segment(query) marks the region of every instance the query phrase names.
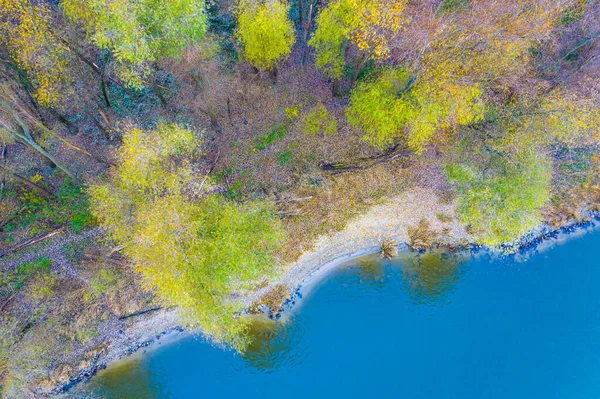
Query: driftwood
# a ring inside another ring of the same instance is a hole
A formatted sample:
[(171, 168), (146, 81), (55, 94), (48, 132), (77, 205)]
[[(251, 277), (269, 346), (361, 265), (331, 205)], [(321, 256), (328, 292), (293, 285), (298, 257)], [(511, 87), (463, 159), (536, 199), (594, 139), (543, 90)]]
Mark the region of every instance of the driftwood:
[(339, 162), (335, 163), (327, 163), (323, 162), (319, 164), (320, 170), (331, 172), (335, 174), (352, 171), (365, 170), (370, 168), (378, 164), (389, 162), (398, 158), (410, 156), (413, 152), (409, 151), (398, 151), (401, 146), (396, 145), (388, 152), (371, 157), (359, 159), (357, 163), (351, 164), (343, 163)]
[(25, 248), (34, 244), (52, 237), (63, 232), (63, 228), (59, 228), (59, 229), (34, 237), (23, 242), (10, 249), (0, 252), (0, 258), (10, 254), (21, 249)]

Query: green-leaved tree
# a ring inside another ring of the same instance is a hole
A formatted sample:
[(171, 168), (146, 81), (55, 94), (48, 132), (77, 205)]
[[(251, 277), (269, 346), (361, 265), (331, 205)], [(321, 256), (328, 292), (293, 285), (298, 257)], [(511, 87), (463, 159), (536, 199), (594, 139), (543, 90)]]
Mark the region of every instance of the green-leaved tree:
[(363, 140), (380, 147), (391, 144), (396, 138), (404, 136), (411, 148), (420, 153), (432, 139), (436, 131), (453, 128), (460, 125), (472, 123), (483, 118), (484, 106), (480, 100), (481, 90), (476, 86), (449, 83), (442, 88), (429, 81), (419, 81), (404, 68), (386, 68), (378, 71), (370, 78), (360, 83), (352, 92), (350, 105), (347, 109), (347, 116), (350, 123), (364, 132)]
[(142, 87), (145, 78), (152, 72), (149, 64), (164, 57), (177, 57), (186, 48), (204, 37), (207, 30), (207, 18), (204, 0), (63, 0), (61, 4), (66, 16), (83, 24), (90, 40), (100, 47), (111, 50), (118, 63), (118, 73), (123, 80), (134, 87)]
[(551, 175), (551, 164), (545, 157), (534, 151), (528, 151), (511, 156), (495, 154), (491, 158), (487, 167), (465, 163), (448, 166), (447, 171), (450, 180), (456, 184), (459, 196), (458, 203), (458, 214), (461, 222), (470, 227), (474, 235), (482, 244), (493, 246), (511, 242), (541, 224), (541, 210), (548, 200)]

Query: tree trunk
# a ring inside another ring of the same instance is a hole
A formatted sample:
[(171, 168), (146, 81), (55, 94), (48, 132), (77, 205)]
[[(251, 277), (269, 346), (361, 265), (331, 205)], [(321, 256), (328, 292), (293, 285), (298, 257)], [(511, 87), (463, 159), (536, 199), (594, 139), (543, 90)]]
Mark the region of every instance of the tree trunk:
[(73, 180), (76, 182), (81, 183), (82, 181), (79, 177), (72, 172), (72, 171), (59, 161), (51, 154), (40, 146), (34, 141), (22, 143), (28, 145), (37, 151), (43, 156), (47, 159), (51, 161), (54, 165), (66, 174)]
[(0, 165), (0, 169), (6, 172), (18, 181), (23, 184), (34, 190), (37, 190), (44, 198), (49, 199), (56, 198), (54, 194), (45, 189), (39, 185), (29, 180), (22, 176), (10, 171)]
[(339, 78), (334, 78), (333, 81), (332, 90), (332, 94), (334, 97), (338, 97), (340, 96), (340, 92), (339, 88), (340, 84)]
[(110, 108), (111, 108), (111, 104), (109, 99), (107, 89), (105, 76), (104, 69), (101, 75), (101, 86), (103, 97), (104, 100), (107, 107)]
[(353, 88), (357, 80), (360, 73), (363, 69), (366, 62), (369, 58), (369, 57), (363, 54), (361, 54), (357, 59), (357, 61), (355, 65), (355, 70), (350, 84), (350, 88)]

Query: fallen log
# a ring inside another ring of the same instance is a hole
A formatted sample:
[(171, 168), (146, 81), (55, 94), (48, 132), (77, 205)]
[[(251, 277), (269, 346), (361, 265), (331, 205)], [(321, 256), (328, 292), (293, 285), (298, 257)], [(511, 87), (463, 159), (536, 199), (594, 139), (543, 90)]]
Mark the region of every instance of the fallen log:
[(388, 162), (401, 157), (411, 156), (412, 151), (402, 151), (398, 152), (399, 146), (398, 144), (388, 152), (371, 157), (359, 159), (356, 163), (352, 164), (342, 163), (341, 162), (327, 163), (323, 162), (319, 164), (320, 170), (331, 172), (335, 174), (351, 171), (364, 170), (368, 169), (378, 164)]
[(162, 307), (157, 307), (153, 308), (145, 310), (131, 314), (119, 317), (118, 320), (122, 320), (133, 317), (141, 315), (155, 311), (162, 309)]
[(46, 233), (37, 236), (27, 240), (15, 246), (4, 251), (0, 252), (0, 258), (22, 249), (44, 240), (45, 240), (63, 232), (63, 228), (59, 228), (59, 229)]

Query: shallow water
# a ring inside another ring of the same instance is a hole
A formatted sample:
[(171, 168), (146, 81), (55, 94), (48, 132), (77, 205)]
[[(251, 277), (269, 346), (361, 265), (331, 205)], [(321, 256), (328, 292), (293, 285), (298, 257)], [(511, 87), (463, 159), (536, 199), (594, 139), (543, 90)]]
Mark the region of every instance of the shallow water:
[(194, 398), (207, 397), (230, 398), (355, 398), (495, 399), (523, 398), (590, 399), (600, 398), (600, 263), (597, 256), (600, 245), (600, 233), (595, 232), (519, 262), (512, 259), (492, 259), (486, 255), (477, 255), (469, 259), (452, 255), (400, 259), (390, 262), (373, 257), (362, 258), (337, 271), (315, 288), (285, 323), (264, 331), (248, 353), (241, 355), (212, 346), (201, 339), (190, 337), (162, 346), (118, 367), (112, 367), (78, 388), (105, 398)]

